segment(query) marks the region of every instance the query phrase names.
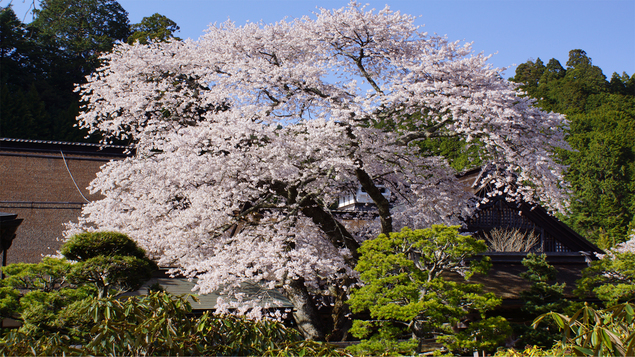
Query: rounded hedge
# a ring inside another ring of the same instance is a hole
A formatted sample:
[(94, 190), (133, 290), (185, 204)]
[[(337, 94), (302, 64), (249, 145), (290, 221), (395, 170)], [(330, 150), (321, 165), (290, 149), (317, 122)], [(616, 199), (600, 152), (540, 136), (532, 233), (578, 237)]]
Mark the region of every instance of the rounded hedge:
[(145, 251), (126, 235), (118, 232), (87, 232), (74, 235), (61, 247), (61, 254), (69, 260), (84, 261), (99, 256), (130, 256), (142, 259), (146, 258)]

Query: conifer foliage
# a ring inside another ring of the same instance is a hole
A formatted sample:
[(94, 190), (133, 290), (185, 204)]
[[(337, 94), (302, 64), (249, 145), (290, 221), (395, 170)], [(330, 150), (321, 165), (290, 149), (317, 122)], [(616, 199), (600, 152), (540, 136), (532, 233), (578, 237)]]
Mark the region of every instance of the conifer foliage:
[(34, 11), (34, 21), (28, 24), (22, 23), (13, 11), (10, 1), (7, 7), (0, 6), (0, 137), (66, 141), (98, 141), (98, 138), (85, 138), (87, 133), (78, 129), (75, 124), (80, 108), (79, 95), (73, 91), (76, 84), (85, 83), (85, 77), (93, 72), (100, 64), (100, 55), (111, 50), (115, 42), (125, 41), (130, 36), (143, 41), (166, 40), (173, 38), (172, 33), (178, 30), (178, 26), (168, 18), (158, 14), (142, 19), (141, 23), (130, 26), (127, 13), (116, 0), (42, 0), (33, 3), (38, 3)]
[(565, 69), (557, 59), (551, 59), (546, 66), (540, 59), (519, 65), (512, 80), (522, 84), (521, 88), (545, 110), (566, 114), (571, 126), (567, 140), (574, 150), (561, 153), (562, 162), (570, 166), (565, 179), (572, 185), (571, 204), (565, 221), (581, 234), (606, 249), (626, 240), (629, 231), (635, 224), (635, 109), (635, 75), (613, 73), (609, 82), (600, 68), (594, 65), (584, 50), (571, 50)]
[[(414, 231), (405, 228), (400, 232), (383, 235), (363, 243), (360, 249), (361, 257), (356, 268), (364, 285), (352, 292), (349, 302), (353, 312), (370, 311), (371, 319), (367, 321), (355, 320), (352, 332), (356, 337), (365, 339), (354, 350), (363, 354), (399, 353), (410, 354), (414, 352), (420, 341), (426, 338), (442, 342), (452, 351), (468, 352), (473, 349), (490, 351), (504, 341), (510, 331), (509, 323), (499, 316), (470, 323), (466, 331), (455, 333), (452, 329), (460, 323), (468, 321), (467, 314), (474, 313), (485, 319), (485, 313), (502, 302), (491, 293), (483, 294), (481, 285), (448, 279), (452, 273), (467, 280), (475, 273), (486, 273), (490, 265), (488, 258), (478, 259), (475, 255), (486, 251), (487, 247), (484, 241), (458, 234), (458, 226), (448, 227), (434, 224), (432, 228)], [(412, 339), (408, 342), (397, 343), (405, 337)], [(383, 345), (380, 350), (376, 350), (374, 344)]]

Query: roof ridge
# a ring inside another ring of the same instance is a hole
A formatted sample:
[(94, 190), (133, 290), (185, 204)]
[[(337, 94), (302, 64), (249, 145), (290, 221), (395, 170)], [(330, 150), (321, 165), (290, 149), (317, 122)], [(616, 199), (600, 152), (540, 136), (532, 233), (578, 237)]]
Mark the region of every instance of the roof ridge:
[(26, 139), (8, 138), (0, 137), (0, 142), (5, 142), (28, 143), (40, 144), (59, 145), (82, 146), (90, 147), (113, 148), (122, 148), (120, 149), (134, 148), (134, 145), (126, 145), (104, 144), (94, 143), (72, 142), (60, 141), (48, 140), (30, 139)]

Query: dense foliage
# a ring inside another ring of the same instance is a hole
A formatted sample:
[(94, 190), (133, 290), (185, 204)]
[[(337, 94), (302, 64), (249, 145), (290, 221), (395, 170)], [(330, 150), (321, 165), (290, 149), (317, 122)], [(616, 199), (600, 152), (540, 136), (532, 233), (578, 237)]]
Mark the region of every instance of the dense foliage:
[[(521, 310), (522, 321), (530, 321), (547, 312), (565, 312), (569, 307), (571, 303), (565, 297), (564, 290), (565, 284), (556, 282), (557, 269), (547, 262), (547, 258), (545, 254), (538, 255), (530, 253), (522, 260), (522, 264), (528, 269), (519, 275), (531, 283), (529, 289), (520, 293), (520, 297), (523, 302), (523, 306)], [(531, 346), (539, 346), (545, 348), (550, 348), (558, 337), (557, 328), (554, 324), (543, 324), (539, 326), (532, 327), (524, 324), (514, 325), (514, 331), (517, 337), (515, 344), (518, 347)]]
[(100, 298), (119, 295), (123, 292), (139, 289), (140, 285), (150, 279), (153, 271), (157, 269), (156, 264), (147, 258), (144, 251), (125, 235), (113, 232), (98, 232), (81, 234), (70, 238), (61, 248), (62, 253), (70, 260), (46, 257), (38, 264), (17, 263), (2, 268), (6, 277), (2, 282), (0, 311), (4, 317), (11, 317), (22, 322), (19, 332), (36, 339), (57, 332), (73, 338), (81, 338), (90, 328), (88, 317), (78, 312), (94, 297)]
[(611, 249), (597, 261), (593, 261), (590, 266), (583, 271), (583, 277), (577, 283), (577, 292), (583, 296), (593, 293), (604, 302), (608, 307), (616, 304), (635, 300), (635, 232), (631, 231), (631, 240), (620, 244)]
[(583, 50), (571, 50), (565, 69), (557, 59), (551, 59), (546, 65), (539, 59), (519, 65), (512, 80), (524, 84), (520, 87), (545, 110), (566, 114), (570, 124), (568, 142), (574, 150), (561, 153), (563, 162), (570, 166), (565, 178), (571, 183), (572, 192), (569, 211), (565, 221), (582, 235), (606, 248), (626, 240), (629, 227), (633, 227), (635, 215), (635, 76), (613, 74), (609, 82), (599, 67), (592, 65), (591, 60)]
[(152, 277), (152, 273), (159, 268), (155, 262), (147, 258), (143, 249), (139, 248), (135, 242), (125, 235), (117, 232), (92, 232), (74, 235), (61, 247), (61, 253), (68, 259), (77, 261), (68, 272), (68, 279), (72, 283), (79, 286), (89, 284), (97, 288), (97, 297), (104, 297), (110, 295), (117, 295), (123, 292), (136, 290), (146, 281)]
[[(127, 13), (115, 0), (41, 0), (34, 12), (34, 21), (27, 25), (20, 21), (10, 6), (0, 8), (0, 137), (70, 141), (86, 141), (87, 130), (79, 130), (76, 126), (76, 118), (80, 111), (79, 95), (73, 91), (77, 83), (85, 83), (85, 76), (90, 75), (101, 63), (99, 56), (110, 51), (115, 43), (125, 41), (131, 36), (152, 39), (169, 39), (178, 26), (164, 16), (156, 14), (149, 18), (144, 18), (141, 23), (130, 26)], [(90, 141), (97, 141), (98, 137), (93, 137)]]
[(62, 329), (46, 335), (36, 336), (19, 330), (10, 332), (0, 339), (0, 353), (4, 355), (113, 355), (122, 356), (215, 355), (247, 356), (251, 355), (264, 356), (312, 355), (328, 356), (345, 354), (325, 344), (302, 341), (297, 331), (286, 327), (280, 322), (269, 320), (256, 321), (234, 316), (216, 316), (208, 313), (198, 316), (192, 315), (191, 296), (175, 297), (162, 292), (154, 292), (146, 296), (136, 296), (120, 298), (89, 299), (75, 312), (79, 316), (88, 316), (89, 324), (82, 327), (81, 334), (68, 334)]
[(3, 268), (6, 277), (0, 290), (0, 316), (15, 318), (23, 324), (19, 329), (2, 331), (0, 338), (0, 354), (7, 355), (255, 355), (281, 356), (294, 355), (344, 355), (330, 346), (303, 340), (297, 330), (287, 328), (280, 322), (269, 320), (256, 321), (234, 316), (219, 316), (206, 313), (201, 316), (194, 316), (190, 301), (194, 296), (175, 297), (163, 292), (151, 292), (146, 296), (121, 296), (122, 292), (136, 289), (149, 278), (156, 265), (147, 259), (145, 252), (126, 236), (115, 232), (95, 232), (75, 235), (62, 246), (61, 251), (69, 259), (45, 258), (39, 264), (12, 264)]
[(151, 16), (143, 18), (140, 23), (132, 25), (131, 29), (133, 33), (128, 37), (127, 42), (129, 45), (138, 42), (142, 44), (147, 44), (154, 41), (167, 41), (171, 39), (180, 40), (180, 38), (174, 36), (174, 33), (179, 31), (180, 29), (176, 23), (165, 16), (156, 13)]
[[(378, 12), (365, 10), (354, 2), (347, 8), (331, 11), (324, 9), (312, 17), (267, 24), (248, 23), (241, 28), (230, 22), (212, 27), (198, 41), (119, 45), (103, 59), (107, 62), (81, 89), (88, 110), (80, 116), (80, 126), (116, 138), (134, 139), (137, 156), (107, 164), (90, 187), (104, 195), (104, 199), (86, 205), (78, 228), (115, 230), (127, 233), (162, 264), (178, 267), (184, 275), (199, 278), (197, 287), (204, 293), (224, 288), (230, 294), (245, 280), (282, 288), (294, 305), (299, 328), (309, 338), (322, 339), (326, 335), (317, 316), (317, 307), (332, 296), (340, 303), (348, 286), (355, 282), (359, 242), (406, 227), (425, 227), (435, 223), (457, 223), (474, 209), (471, 193), (464, 191), (448, 161), (421, 142), (451, 137), (464, 146), (478, 145), (474, 155), (486, 159), (490, 168), (480, 183), (494, 187), (507, 186), (510, 199), (542, 202), (555, 210), (563, 208), (562, 166), (553, 161), (552, 148), (567, 149), (562, 133), (563, 117), (536, 109), (516, 91), (516, 86), (501, 78), (500, 71), (489, 67), (485, 55), (473, 54), (469, 46), (420, 32), (411, 16), (384, 9)], [(347, 224), (332, 210), (340, 195), (357, 190), (361, 186), (376, 205), (379, 219), (360, 230)], [(393, 192), (389, 198), (382, 195), (381, 186)]]
[(64, 259), (50, 258), (45, 258), (39, 263), (35, 264), (17, 263), (2, 268), (6, 278), (2, 281), (3, 288), (12, 291), (17, 305), (13, 305), (11, 310), (7, 311), (6, 317), (11, 317), (21, 322), (20, 331), (31, 336), (44, 336), (54, 332), (67, 330), (67, 320), (74, 318), (63, 312), (67, 309), (75, 309), (77, 303), (96, 294), (96, 289), (92, 286), (76, 286), (70, 283), (68, 277), (72, 264)]
[[(371, 320), (355, 320), (351, 333), (364, 341), (352, 349), (356, 352), (375, 353), (412, 353), (417, 351), (419, 341), (431, 338), (443, 343), (450, 351), (468, 352), (474, 349), (492, 351), (505, 340), (510, 328), (508, 323), (501, 317), (485, 318), (485, 313), (501, 303), (492, 293), (482, 294), (482, 285), (450, 280), (448, 273), (455, 273), (460, 280), (467, 280), (475, 273), (485, 273), (489, 267), (487, 259), (473, 259), (476, 254), (486, 251), (487, 247), (483, 241), (459, 234), (457, 226), (450, 227), (435, 225), (428, 229), (413, 231), (405, 228), (400, 232), (387, 235), (382, 234), (377, 238), (364, 242), (360, 249), (361, 256), (356, 267), (363, 285), (353, 290), (349, 302), (352, 312), (370, 311)], [(465, 330), (454, 332), (455, 327), (462, 322), (469, 324)], [(481, 319), (469, 322), (469, 313), (477, 313)], [(398, 343), (405, 336), (415, 341)], [(386, 344), (383, 351), (378, 351), (376, 345)]]
[(562, 311), (566, 306), (568, 302), (564, 298), (564, 291), (565, 283), (559, 284), (555, 282), (557, 270), (547, 262), (547, 258), (545, 254), (538, 255), (530, 253), (523, 259), (522, 264), (527, 267), (527, 271), (520, 274), (521, 277), (527, 280), (531, 283), (530, 289), (521, 293), (520, 296), (525, 304), (523, 310), (532, 315), (537, 315), (551, 311)]
[(635, 305), (628, 303), (616, 305), (602, 310), (597, 310), (587, 305), (570, 316), (554, 312), (547, 313), (538, 317), (533, 324), (537, 325), (548, 319), (552, 320), (562, 331), (561, 346), (565, 346), (574, 356), (633, 356), (635, 352)]
[(85, 261), (98, 256), (129, 256), (141, 259), (146, 257), (145, 251), (126, 235), (118, 232), (86, 232), (74, 235), (67, 240), (60, 249), (60, 253), (67, 259), (77, 261)]

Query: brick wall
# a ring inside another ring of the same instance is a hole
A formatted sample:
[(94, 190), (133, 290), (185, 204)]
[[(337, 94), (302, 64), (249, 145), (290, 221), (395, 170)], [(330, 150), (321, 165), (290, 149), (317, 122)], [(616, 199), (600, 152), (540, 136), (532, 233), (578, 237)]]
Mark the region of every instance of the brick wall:
[(0, 140), (0, 212), (13, 213), (24, 220), (18, 229), (12, 245), (7, 254), (7, 263), (25, 262), (32, 263), (39, 262), (43, 255), (56, 253), (62, 243), (64, 224), (70, 221), (76, 221), (86, 200), (97, 200), (99, 195), (90, 195), (87, 189), (88, 185), (95, 177), (101, 166), (113, 159), (120, 159), (125, 156), (121, 147), (106, 153), (97, 146), (63, 143), (47, 143), (36, 141), (18, 141), (8, 142)]

